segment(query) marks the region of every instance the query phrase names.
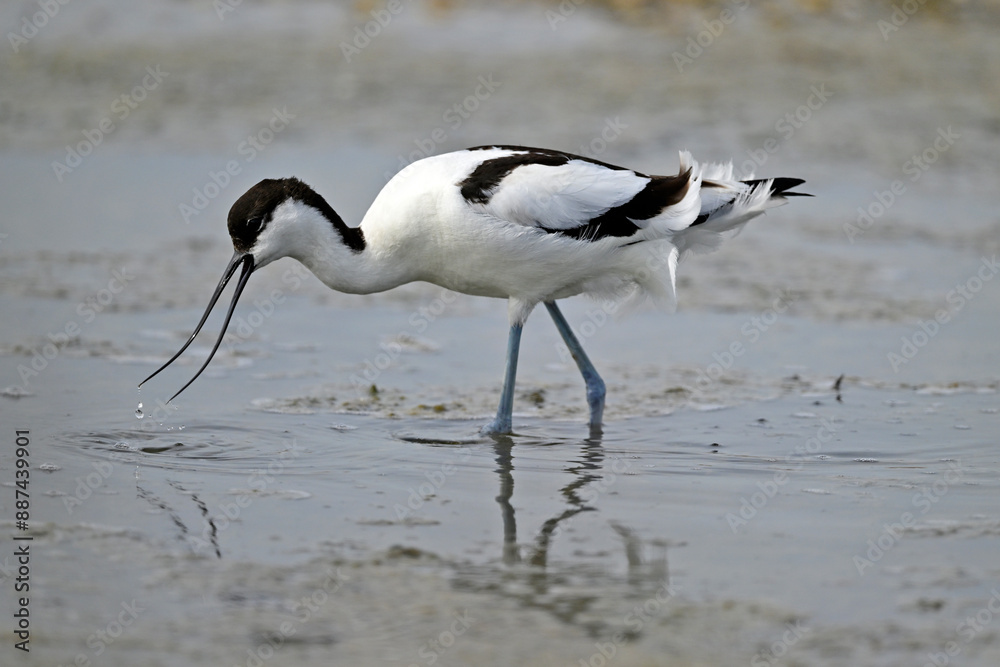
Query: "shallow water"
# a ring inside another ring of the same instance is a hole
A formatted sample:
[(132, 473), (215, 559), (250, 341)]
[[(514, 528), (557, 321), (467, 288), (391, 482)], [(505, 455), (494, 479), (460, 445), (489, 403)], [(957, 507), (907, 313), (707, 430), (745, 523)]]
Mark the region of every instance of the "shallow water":
[[(994, 665), (1000, 655), (997, 397), (996, 168), (996, 72), (981, 64), (997, 54), (991, 13), (919, 17), (885, 41), (874, 27), (878, 12), (778, 15), (772, 6), (747, 12), (684, 72), (675, 73), (672, 57), (716, 10), (690, 11), (641, 27), (583, 6), (553, 31), (542, 7), (406, 12), (350, 64), (336, 44), (367, 16), (305, 2), (244, 6), (220, 22), (210, 8), (176, 3), (154, 15), (111, 1), (66, 5), (25, 51), (2, 54), (5, 80), (0, 116), (0, 184), (6, 215), (0, 238), (0, 408), (3, 418), (0, 526), (15, 534), (15, 430), (30, 431), (31, 653), (14, 650), (14, 549), (2, 551), (3, 664), (208, 665), (312, 664), (575, 665)], [(333, 294), (287, 259), (261, 270), (249, 284), (226, 343), (201, 378), (169, 406), (164, 401), (196, 371), (219, 329), (219, 314), (183, 358), (139, 391), (134, 386), (184, 343), (231, 252), (223, 223), (231, 200), (260, 178), (293, 172), (315, 186), (353, 223), (386, 179), (444, 120), (442, 113), (491, 74), (502, 84), (433, 151), (492, 141), (590, 149), (610, 118), (629, 125), (594, 157), (653, 171), (671, 171), (677, 147), (742, 163), (775, 132), (775, 119), (805, 103), (811, 86), (825, 82), (835, 93), (757, 172), (802, 175), (815, 196), (770, 213), (714, 254), (681, 264), (678, 313), (641, 312), (620, 319), (581, 298), (563, 308), (609, 385), (604, 432), (588, 432), (582, 382), (543, 312), (526, 325), (511, 439), (478, 436), (497, 401), (506, 335), (504, 304), (416, 284), (369, 298)], [(80, 167), (58, 182), (51, 165), (155, 62), (171, 73)], [(251, 162), (237, 147), (285, 104), (299, 117)], [(188, 223), (178, 209), (234, 158), (241, 171)], [(962, 135), (914, 182), (902, 166), (949, 125)], [(898, 179), (907, 190), (853, 241), (845, 229)], [(261, 58), (257, 44), (294, 35)]]
[[(37, 653), (65, 663), (78, 654), (99, 657), (85, 639), (115, 619), (122, 601), (144, 610), (105, 655), (107, 664), (254, 664), (245, 651), (267, 655), (270, 646), (285, 662), (423, 662), (422, 646), (452, 629), (454, 614), (473, 621), (448, 660), (458, 663), (528, 664), (571, 663), (605, 647), (626, 664), (660, 663), (667, 655), (696, 664), (736, 664), (780, 642), (788, 624), (800, 630), (793, 654), (806, 664), (879, 663), (887, 636), (898, 642), (887, 654), (919, 656), (962, 638), (956, 627), (986, 604), (995, 572), (997, 462), (994, 445), (998, 403), (994, 389), (937, 387), (917, 391), (846, 385), (840, 393), (796, 388), (777, 398), (707, 411), (679, 409), (674, 415), (614, 420), (599, 439), (577, 422), (520, 416), (515, 438), (476, 438), (474, 419), (383, 418), (325, 411), (287, 414), (218, 408), (219, 416), (145, 428), (80, 388), (49, 397), (46, 408), (65, 416), (56, 423), (25, 411), (18, 416), (41, 451), (35, 475), (34, 572), (38, 573)], [(963, 652), (988, 664), (993, 635), (986, 628)], [(105, 360), (83, 358), (74, 374), (90, 377)], [(723, 647), (711, 641), (719, 631), (740, 639)]]

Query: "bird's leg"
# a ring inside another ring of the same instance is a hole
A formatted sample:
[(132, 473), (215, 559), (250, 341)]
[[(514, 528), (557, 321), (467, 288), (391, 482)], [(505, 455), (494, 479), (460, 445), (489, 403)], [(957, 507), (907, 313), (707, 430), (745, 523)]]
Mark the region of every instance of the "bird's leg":
[(555, 302), (553, 301), (544, 303), (577, 365), (585, 381), (587, 392), (587, 399), (590, 410), (590, 425), (592, 429), (601, 427), (606, 391), (604, 382), (591, 362)]
[(512, 430), (512, 416), (513, 398), (520, 340), (523, 325), (515, 324), (510, 327), (505, 372), (504, 383), (498, 408), (496, 418), (481, 429), (481, 434), (510, 434)]

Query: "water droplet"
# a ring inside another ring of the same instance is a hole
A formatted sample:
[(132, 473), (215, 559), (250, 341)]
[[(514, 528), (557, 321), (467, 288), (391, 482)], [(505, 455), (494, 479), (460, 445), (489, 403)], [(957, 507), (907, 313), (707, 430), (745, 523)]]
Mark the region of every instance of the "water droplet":
[(140, 401), (136, 410), (135, 413), (137, 419), (143, 419), (144, 415), (142, 409), (143, 405)]

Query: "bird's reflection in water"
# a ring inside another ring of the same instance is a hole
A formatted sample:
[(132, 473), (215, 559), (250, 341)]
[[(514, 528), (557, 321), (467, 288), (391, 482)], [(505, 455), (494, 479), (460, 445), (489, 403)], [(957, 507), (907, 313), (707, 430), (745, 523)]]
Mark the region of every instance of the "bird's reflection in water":
[(500, 504), (503, 524), (503, 542), (502, 561), (508, 565), (520, 562), (520, 549), (517, 543), (517, 530), (514, 509), (510, 502), (514, 491), (513, 466), (513, 451), (514, 443), (511, 438), (504, 436), (498, 436), (495, 451), (497, 455), (496, 461), (498, 465), (497, 470), (500, 480), (500, 491), (495, 500)]
[(519, 544), (515, 511), (512, 501), (515, 489), (515, 440), (505, 436), (494, 436), (499, 490), (496, 500), (500, 507), (503, 528), (502, 559), (507, 571), (493, 572), (500, 580), (500, 589), (513, 594), (526, 606), (546, 609), (565, 622), (583, 627), (594, 636), (607, 631), (608, 624), (614, 624), (615, 618), (600, 618), (607, 615), (599, 609), (600, 590), (609, 591), (605, 586), (615, 587), (618, 598), (647, 598), (670, 587), (666, 553), (668, 542), (661, 540), (651, 540), (645, 545), (635, 530), (619, 522), (609, 522), (609, 528), (620, 538), (628, 573), (624, 591), (611, 574), (593, 566), (549, 567), (550, 550), (575, 516), (584, 512), (596, 512), (598, 501), (611, 484), (621, 478), (623, 467), (620, 459), (607, 457), (600, 433), (593, 433), (580, 443), (580, 453), (565, 470), (571, 475), (570, 481), (558, 491), (566, 504), (558, 514), (544, 521), (530, 544)]
[[(564, 511), (544, 522), (536, 538), (534, 547), (528, 559), (529, 564), (544, 569), (547, 564), (549, 547), (552, 538), (569, 519), (579, 513), (596, 509), (585, 504), (578, 494), (580, 488), (602, 477), (590, 471), (600, 471), (605, 454), (599, 440), (584, 440), (582, 462), (566, 470), (574, 475), (574, 479), (560, 491), (569, 505)], [(497, 469), (500, 480), (500, 493), (496, 499), (501, 507), (504, 532), (502, 560), (506, 564), (521, 563), (521, 549), (517, 542), (516, 518), (511, 501), (514, 492), (513, 463), (513, 453), (514, 441), (508, 437), (499, 437), (495, 446)]]

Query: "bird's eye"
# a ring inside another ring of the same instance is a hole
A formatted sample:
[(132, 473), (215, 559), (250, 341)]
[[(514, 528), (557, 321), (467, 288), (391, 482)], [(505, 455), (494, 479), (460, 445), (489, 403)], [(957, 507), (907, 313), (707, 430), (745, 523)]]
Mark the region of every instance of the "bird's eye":
[(264, 225), (264, 217), (255, 217), (247, 220), (247, 225), (249, 229), (259, 232), (263, 229)]

